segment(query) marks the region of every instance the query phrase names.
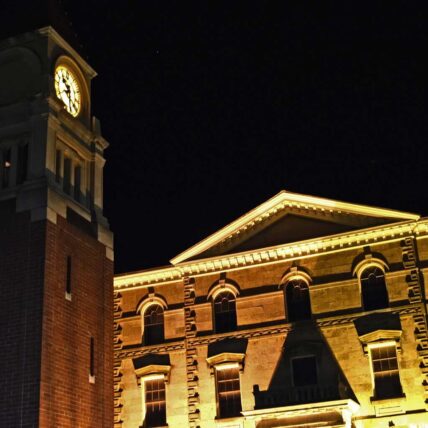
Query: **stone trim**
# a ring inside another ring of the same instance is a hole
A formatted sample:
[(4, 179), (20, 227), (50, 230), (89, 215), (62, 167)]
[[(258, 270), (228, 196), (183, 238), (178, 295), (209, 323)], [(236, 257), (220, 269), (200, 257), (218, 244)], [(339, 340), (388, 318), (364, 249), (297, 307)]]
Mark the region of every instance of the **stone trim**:
[[(122, 358), (117, 358), (115, 355), (113, 368), (114, 398), (114, 428), (122, 428), (122, 421), (121, 415), (123, 406), (122, 397), (123, 386), (122, 385)], [(114, 348), (115, 354), (122, 349), (123, 345), (122, 340), (122, 327), (118, 321), (122, 315), (122, 311), (121, 307), (122, 301), (122, 297), (120, 293), (114, 293)]]
[(186, 276), (202, 276), (211, 273), (218, 273), (246, 268), (271, 264), (281, 262), (299, 260), (321, 254), (329, 254), (348, 249), (362, 248), (373, 243), (399, 241), (409, 237), (415, 227), (415, 221), (406, 221), (384, 226), (379, 226), (331, 236), (327, 238), (320, 238), (247, 252), (188, 262), (174, 266), (142, 272), (120, 275), (115, 278), (114, 285), (116, 289), (129, 289), (146, 288), (151, 285), (166, 284), (179, 281)]

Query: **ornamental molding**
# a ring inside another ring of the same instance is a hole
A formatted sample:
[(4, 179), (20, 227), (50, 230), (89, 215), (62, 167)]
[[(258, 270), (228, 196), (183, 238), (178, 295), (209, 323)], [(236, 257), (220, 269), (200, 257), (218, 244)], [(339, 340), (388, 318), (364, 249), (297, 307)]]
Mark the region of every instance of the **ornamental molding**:
[(122, 350), (115, 352), (115, 360), (121, 360), (129, 358), (133, 358), (143, 356), (149, 354), (167, 353), (186, 349), (183, 341), (182, 342), (169, 345), (146, 347), (143, 348), (141, 347), (128, 350)]
[(343, 251), (349, 249), (361, 248), (368, 245), (380, 242), (389, 242), (396, 241), (412, 235), (416, 229), (419, 236), (423, 233), (428, 234), (428, 219), (425, 219), (423, 227), (414, 221), (406, 221), (383, 226), (379, 226), (311, 240), (307, 240), (263, 249), (187, 262), (173, 266), (128, 274), (117, 275), (114, 280), (114, 286), (117, 291), (123, 291), (130, 289), (146, 288), (153, 285), (168, 284), (180, 281), (186, 276), (196, 277), (205, 275), (237, 270), (282, 262), (290, 262), (323, 254), (329, 254)]

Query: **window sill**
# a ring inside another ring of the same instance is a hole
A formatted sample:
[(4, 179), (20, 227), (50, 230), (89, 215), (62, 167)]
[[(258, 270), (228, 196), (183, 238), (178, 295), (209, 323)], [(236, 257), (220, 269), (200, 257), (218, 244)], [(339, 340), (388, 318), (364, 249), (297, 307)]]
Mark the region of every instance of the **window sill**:
[(371, 402), (374, 407), (375, 413), (377, 417), (387, 416), (405, 413), (405, 406), (404, 406), (406, 398), (404, 393), (398, 396), (387, 398), (380, 398), (372, 397), (370, 398)]

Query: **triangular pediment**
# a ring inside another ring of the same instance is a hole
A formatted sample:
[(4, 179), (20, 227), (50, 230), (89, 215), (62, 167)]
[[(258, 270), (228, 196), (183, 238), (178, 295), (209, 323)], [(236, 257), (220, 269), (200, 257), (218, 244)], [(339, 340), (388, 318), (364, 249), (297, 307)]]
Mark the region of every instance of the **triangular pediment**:
[(309, 240), (392, 223), (420, 219), (419, 215), (398, 211), (348, 203), (283, 191), (267, 201), (172, 259), (170, 263), (175, 264), (190, 260), (210, 258), (223, 255), (243, 252), (297, 242)]

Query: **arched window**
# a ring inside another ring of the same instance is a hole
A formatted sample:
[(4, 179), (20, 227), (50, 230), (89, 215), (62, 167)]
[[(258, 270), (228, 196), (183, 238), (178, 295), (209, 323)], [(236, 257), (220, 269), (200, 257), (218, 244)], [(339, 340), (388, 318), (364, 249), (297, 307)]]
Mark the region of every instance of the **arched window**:
[(235, 330), (237, 326), (236, 307), (236, 301), (235, 297), (233, 293), (229, 291), (226, 291), (221, 293), (216, 296), (213, 302), (214, 310), (214, 319), (215, 329), (216, 333), (226, 332)]
[(362, 271), (360, 278), (362, 301), (363, 310), (371, 310), (384, 308), (388, 307), (388, 297), (385, 280), (385, 276), (383, 270), (376, 266), (370, 266)]
[(292, 279), (287, 282), (285, 289), (285, 295), (288, 318), (290, 322), (302, 320), (306, 320), (311, 318), (311, 309), (309, 292), (309, 288), (307, 282), (302, 279)]
[(161, 343), (164, 341), (164, 314), (163, 309), (160, 305), (156, 304), (157, 305), (152, 305), (147, 308), (144, 313), (144, 344), (149, 345)]

